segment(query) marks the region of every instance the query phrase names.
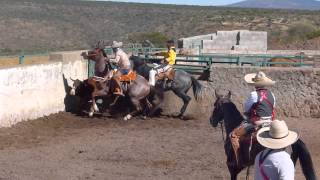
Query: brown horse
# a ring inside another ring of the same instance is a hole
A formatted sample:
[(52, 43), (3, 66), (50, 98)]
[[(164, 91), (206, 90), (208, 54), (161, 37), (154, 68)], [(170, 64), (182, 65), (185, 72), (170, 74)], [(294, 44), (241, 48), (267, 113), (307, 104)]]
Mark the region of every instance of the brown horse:
[(292, 67), (297, 66), (294, 64), (299, 62), (298, 61), (294, 59), (286, 58), (271, 58), (269, 62), (271, 67)]
[[(96, 97), (112, 95), (114, 88), (114, 82), (111, 78), (112, 76), (112, 72), (110, 69), (110, 65), (106, 56), (106, 54), (102, 48), (97, 47), (93, 50), (88, 52), (88, 56), (86, 53), (83, 53), (84, 57), (85, 57), (96, 62), (106, 62), (104, 73), (105, 77), (91, 77), (83, 82), (78, 80), (74, 81), (72, 89), (70, 92), (71, 95), (76, 95), (84, 97), (92, 101), (92, 105), (90, 109), (89, 116), (92, 116), (95, 111), (99, 111), (95, 101)], [(146, 79), (139, 75), (136, 75), (135, 79), (129, 82), (123, 82), (126, 86), (124, 93), (130, 100), (134, 106), (135, 110), (124, 117), (124, 120), (129, 120), (135, 115), (142, 112), (145, 108), (146, 110), (148, 105), (152, 104), (147, 99), (150, 93), (151, 89)]]

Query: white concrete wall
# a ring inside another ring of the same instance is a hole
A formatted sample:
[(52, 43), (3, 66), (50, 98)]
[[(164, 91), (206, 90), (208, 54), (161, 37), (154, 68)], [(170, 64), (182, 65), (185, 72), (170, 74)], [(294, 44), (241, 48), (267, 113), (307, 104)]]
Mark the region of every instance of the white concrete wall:
[(217, 33), (210, 34), (191, 37), (185, 38), (180, 39), (180, 44), (182, 44), (183, 48), (195, 48), (199, 46), (202, 48), (204, 52), (225, 51), (246, 52), (252, 52), (257, 51), (264, 53), (267, 51), (267, 32), (258, 31), (238, 30), (232, 31), (217, 31)]
[(61, 52), (55, 54), (57, 58), (60, 53), (60, 58), (52, 59), (53, 62), (37, 65), (19, 66), (6, 69), (0, 69), (0, 127), (8, 127), (22, 121), (34, 119), (45, 116), (65, 110), (64, 99), (66, 96), (63, 74), (67, 80), (69, 85), (72, 83), (69, 77), (83, 79), (87, 78), (87, 62), (82, 59), (79, 52)]

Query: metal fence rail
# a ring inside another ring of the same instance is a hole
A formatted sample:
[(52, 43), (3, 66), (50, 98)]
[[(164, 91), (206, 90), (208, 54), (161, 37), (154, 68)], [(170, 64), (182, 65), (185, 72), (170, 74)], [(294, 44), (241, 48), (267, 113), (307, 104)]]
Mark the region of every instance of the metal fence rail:
[[(195, 73), (199, 72), (200, 73), (205, 71), (209, 71), (212, 64), (226, 64), (242, 66), (246, 65), (253, 66), (263, 67), (275, 65), (283, 65), (296, 67), (309, 66), (311, 65), (304, 62), (306, 56), (302, 55), (281, 55), (259, 54), (202, 54), (200, 55), (178, 55), (176, 60), (176, 64), (173, 66), (177, 69), (182, 69), (188, 72)], [(140, 55), (141, 58), (150, 63), (158, 62), (163, 58), (156, 56), (152, 56), (148, 55)], [(271, 59), (281, 59), (288, 60), (288, 62), (272, 62)], [(290, 59), (294, 59), (294, 61), (289, 63)]]
[(11, 52), (1, 52), (0, 50), (0, 64), (4, 65), (5, 63), (2, 61), (7, 61), (9, 65), (11, 63), (13, 63), (9, 61), (11, 61), (18, 60), (18, 64), (24, 64), (26, 59), (34, 59), (36, 57), (49, 56), (49, 51), (47, 50), (45, 51), (29, 51)]

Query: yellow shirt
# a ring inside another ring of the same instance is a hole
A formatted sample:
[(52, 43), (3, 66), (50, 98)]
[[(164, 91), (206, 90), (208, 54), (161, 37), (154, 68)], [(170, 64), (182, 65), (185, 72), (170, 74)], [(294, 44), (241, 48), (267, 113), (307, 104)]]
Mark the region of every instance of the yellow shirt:
[(174, 49), (176, 47), (171, 47), (167, 52), (163, 52), (159, 54), (162, 56), (164, 56), (164, 57), (166, 61), (169, 65), (174, 65), (175, 63), (176, 57), (176, 53)]

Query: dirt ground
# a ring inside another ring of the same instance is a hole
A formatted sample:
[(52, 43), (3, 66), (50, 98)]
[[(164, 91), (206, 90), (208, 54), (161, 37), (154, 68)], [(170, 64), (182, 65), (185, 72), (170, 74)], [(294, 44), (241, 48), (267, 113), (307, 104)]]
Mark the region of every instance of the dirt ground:
[[(138, 118), (125, 122), (119, 119), (103, 118), (88, 118), (78, 117), (69, 113), (62, 113), (35, 120), (21, 123), (11, 128), (0, 128), (0, 179), (45, 180), (106, 179), (114, 180), (149, 179), (155, 180), (182, 179), (198, 180), (219, 179), (230, 179), (225, 163), (225, 158), (220, 130), (211, 128), (207, 119), (201, 118), (184, 121), (165, 117), (148, 120), (142, 120)], [(306, 143), (311, 152), (315, 166), (319, 177), (320, 163), (320, 146), (319, 135), (320, 119), (287, 119), (289, 125), (301, 131), (302, 138)], [(297, 167), (297, 179), (302, 179), (301, 170)], [(244, 171), (238, 179), (245, 179)]]

